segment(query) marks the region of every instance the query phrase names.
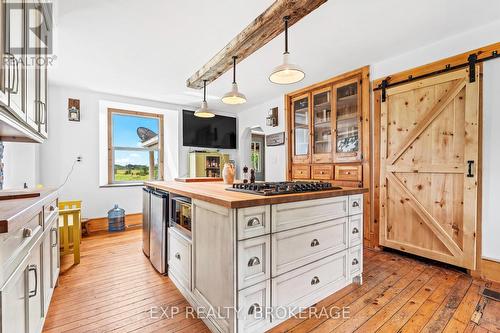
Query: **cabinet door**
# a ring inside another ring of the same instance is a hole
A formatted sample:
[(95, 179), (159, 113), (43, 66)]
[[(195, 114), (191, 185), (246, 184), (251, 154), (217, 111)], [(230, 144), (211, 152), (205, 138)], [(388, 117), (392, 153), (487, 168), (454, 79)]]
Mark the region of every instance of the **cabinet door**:
[[(37, 51), (35, 53), (27, 52), (27, 62), (25, 67), (26, 83), (26, 102), (25, 100), (26, 121), (28, 125), (37, 131), (39, 130), (38, 99), (38, 82), (39, 78), (38, 69), (39, 60), (40, 40), (37, 36), (40, 36), (40, 27), (41, 19), (40, 12), (36, 10), (31, 10), (25, 9), (25, 21), (27, 25), (25, 32), (26, 50), (32, 49)], [(31, 27), (38, 27), (36, 28), (29, 28)]]
[(40, 34), (44, 47), (40, 47), (39, 50), (40, 52), (38, 56), (39, 57), (38, 76), (37, 81), (38, 85), (37, 100), (37, 109), (39, 128), (39, 132), (43, 137), (48, 138), (48, 116), (47, 101), (48, 99), (47, 95), (48, 87), (47, 70), (48, 64), (48, 36), (49, 32), (47, 27), (45, 23), (46, 19), (43, 20), (44, 23), (40, 25)]
[(43, 299), (43, 306), (44, 314), (47, 313), (48, 308), (53, 289), (51, 285), (51, 233), (49, 229), (46, 229), (42, 241), (42, 276), (41, 283), (42, 281)]
[(26, 267), (28, 259), (27, 257), (17, 269), (6, 283), (4, 287), (0, 292), (1, 300), (1, 304), (6, 304), (9, 306), (2, 306), (0, 318), (1, 320), (1, 332), (18, 333), (27, 333), (27, 320), (28, 306), (26, 286), (27, 269)]
[(60, 271), (60, 241), (58, 223), (58, 217), (56, 217), (53, 224), (50, 229), (51, 249), (51, 255), (50, 259), (51, 265), (51, 288), (55, 288), (58, 278)]
[(41, 282), (42, 276), (42, 261), (41, 257), (42, 253), (42, 242), (38, 242), (33, 248), (30, 254), (30, 257), (28, 261), (27, 274), (28, 307), (29, 319), (28, 317), (29, 325), (29, 333), (38, 333), (41, 331), (42, 327), (44, 313), (43, 308), (43, 303), (42, 286)]
[(24, 71), (25, 54), (24, 50), (25, 42), (25, 15), (23, 6), (19, 2), (5, 1), (5, 11), (6, 9), (5, 18), (6, 22), (5, 43), (5, 51), (9, 58), (7, 69), (9, 73), (8, 78), (9, 106), (22, 120), (26, 121), (26, 115), (24, 111), (24, 102), (23, 104), (25, 82)]
[(8, 93), (7, 89), (9, 85), (9, 76), (11, 72), (9, 69), (9, 65), (8, 61), (10, 56), (6, 52), (5, 45), (3, 37), (5, 33), (5, 4), (1, 2), (0, 7), (0, 55), (3, 62), (3, 66), (0, 66), (0, 102), (5, 105), (8, 105)]
[(312, 92), (312, 108), (313, 130), (313, 163), (331, 163), (333, 158), (332, 151), (333, 144), (332, 143), (332, 110), (331, 87), (330, 87)]
[(292, 99), (291, 104), (292, 113), (291, 117), (292, 125), (292, 161), (295, 163), (309, 163), (310, 161), (310, 109), (309, 94), (304, 94), (306, 95), (299, 96)]
[(334, 158), (335, 162), (347, 162), (360, 160), (361, 154), (360, 150), (361, 146), (361, 120), (360, 79), (356, 78), (340, 83), (334, 86), (334, 93), (335, 99), (334, 103), (335, 115), (335, 147)]

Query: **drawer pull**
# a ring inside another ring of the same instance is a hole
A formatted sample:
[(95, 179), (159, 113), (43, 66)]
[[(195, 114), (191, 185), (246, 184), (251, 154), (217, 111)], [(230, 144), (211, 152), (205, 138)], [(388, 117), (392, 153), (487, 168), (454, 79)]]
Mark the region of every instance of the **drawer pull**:
[(249, 315), (253, 315), (256, 311), (260, 309), (260, 305), (257, 303), (252, 304), (249, 308), (248, 313)]
[(355, 226), (352, 231), (352, 234), (356, 234), (360, 232), (359, 231)]
[(253, 218), (249, 220), (248, 219), (247, 226), (249, 227), (253, 227), (257, 226), (261, 224), (259, 219), (256, 217)]
[(24, 228), (23, 231), (23, 236), (24, 238), (31, 237), (33, 232), (31, 228)]
[(353, 266), (358, 264), (359, 262), (355, 257), (352, 261), (352, 264)]
[(248, 267), (252, 267), (258, 265), (260, 265), (260, 259), (257, 257), (253, 257), (249, 260), (248, 265)]
[(313, 240), (310, 245), (312, 247), (319, 246), (320, 244), (318, 240), (317, 239), (313, 239)]
[[(28, 275), (30, 272), (34, 272), (35, 282), (35, 286), (34, 290), (29, 290), (29, 294), (28, 292), (29, 298), (35, 297), (37, 295), (38, 283), (38, 270), (37, 265), (32, 264), (34, 265), (28, 265)], [(29, 274), (28, 276), (28, 283), (29, 281)]]
[(52, 211), (56, 210), (55, 209), (55, 207), (54, 206), (50, 206), (49, 210)]
[(52, 244), (50, 245), (53, 247), (57, 247), (59, 242), (58, 240), (59, 234), (58, 236), (57, 228), (55, 227), (51, 229), (51, 232), (54, 232), (55, 236), (55, 242)]
[(316, 275), (311, 281), (311, 285), (315, 285), (319, 283), (320, 281), (318, 277)]
[(175, 253), (174, 257), (179, 260), (181, 260), (181, 257), (179, 253), (177, 253), (179, 252)]
[(358, 201), (354, 201), (352, 205), (352, 207), (359, 207), (360, 206)]

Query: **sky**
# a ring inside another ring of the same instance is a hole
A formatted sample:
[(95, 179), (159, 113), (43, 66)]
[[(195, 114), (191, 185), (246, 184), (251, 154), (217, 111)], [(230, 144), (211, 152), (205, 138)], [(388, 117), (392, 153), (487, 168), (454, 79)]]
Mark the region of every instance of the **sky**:
[[(127, 115), (113, 114), (112, 118), (113, 128), (113, 146), (118, 147), (141, 147), (141, 141), (137, 133), (137, 127), (144, 127), (148, 128), (157, 134), (159, 131), (159, 119), (131, 116)], [(115, 163), (121, 165), (134, 164), (145, 165), (149, 165), (149, 156), (147, 151), (115, 151)]]

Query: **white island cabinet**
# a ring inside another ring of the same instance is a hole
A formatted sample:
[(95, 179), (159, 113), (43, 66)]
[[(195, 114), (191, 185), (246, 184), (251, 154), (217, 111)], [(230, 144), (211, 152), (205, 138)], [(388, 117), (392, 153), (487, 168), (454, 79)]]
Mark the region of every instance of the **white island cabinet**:
[(59, 248), (58, 225), (57, 192), (48, 190), (41, 193), (40, 197), (36, 198), (20, 199), (4, 201), (3, 206), (0, 210), (0, 333), (36, 333), (41, 332), (53, 291), (56, 285), (59, 272)]
[(264, 332), (353, 282), (361, 283), (362, 268), (363, 210), (363, 189), (344, 189), (318, 193), (261, 197), (250, 194), (227, 192), (223, 184), (204, 183), (193, 185), (170, 182), (153, 182), (146, 185), (191, 197), (192, 201), (192, 233), (189, 239), (172, 227), (169, 231), (169, 276), (213, 332), (245, 333)]

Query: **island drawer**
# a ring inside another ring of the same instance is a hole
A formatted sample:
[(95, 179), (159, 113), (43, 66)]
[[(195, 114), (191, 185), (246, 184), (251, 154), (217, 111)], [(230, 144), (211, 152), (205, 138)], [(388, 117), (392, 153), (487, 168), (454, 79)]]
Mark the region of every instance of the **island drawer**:
[(245, 208), (241, 208), (237, 210), (238, 230), (238, 240), (248, 239), (249, 238), (261, 236), (270, 233), (271, 226), (271, 208), (269, 204), (265, 206), (260, 206)]
[(270, 270), (270, 244), (271, 242), (270, 235), (267, 235), (259, 237), (245, 240), (238, 242), (238, 289), (240, 290), (255, 284), (266, 280), (271, 277)]
[(360, 214), (363, 212), (363, 195), (361, 194), (356, 194), (358, 195), (353, 195), (349, 196), (349, 215), (353, 215)]
[(328, 198), (272, 205), (271, 211), (272, 217), (272, 227), (271, 232), (273, 233), (318, 223), (344, 217), (348, 215), (348, 196), (341, 196)]
[(363, 217), (362, 213), (357, 215), (351, 216), (349, 218), (349, 247), (352, 247), (361, 244), (363, 239), (363, 234), (362, 230), (363, 224)]
[(272, 279), (272, 293), (273, 307), (296, 307), (309, 306), (331, 294), (333, 292), (345, 286), (347, 282), (347, 276), (348, 272), (347, 263), (347, 251), (345, 250), (295, 270), (289, 272)]
[(186, 289), (191, 290), (191, 250), (192, 252), (191, 243), (187, 239), (172, 228), (168, 228), (168, 247), (169, 245), (168, 257), (169, 273), (175, 277), (177, 281), (183, 285)]
[(360, 165), (336, 165), (335, 168), (335, 180), (352, 181), (362, 181), (362, 166)]
[(348, 218), (344, 217), (342, 218), (320, 223), (301, 228), (294, 229), (278, 233), (272, 234), (272, 276), (274, 277), (310, 263), (338, 252), (344, 250), (348, 247)]
[(292, 178), (295, 179), (310, 179), (311, 177), (310, 165), (292, 165)]
[(328, 180), (333, 179), (333, 166), (331, 165), (313, 165), (312, 168), (312, 178), (316, 180)]
[(349, 249), (349, 259), (348, 263), (349, 269), (349, 274), (351, 278), (354, 276), (360, 275), (362, 271), (362, 252), (361, 245), (359, 245)]
[(243, 290), (239, 291), (238, 296), (238, 332), (252, 333), (257, 332), (264, 332), (270, 323), (270, 314), (265, 310), (271, 307), (270, 279), (250, 287)]

